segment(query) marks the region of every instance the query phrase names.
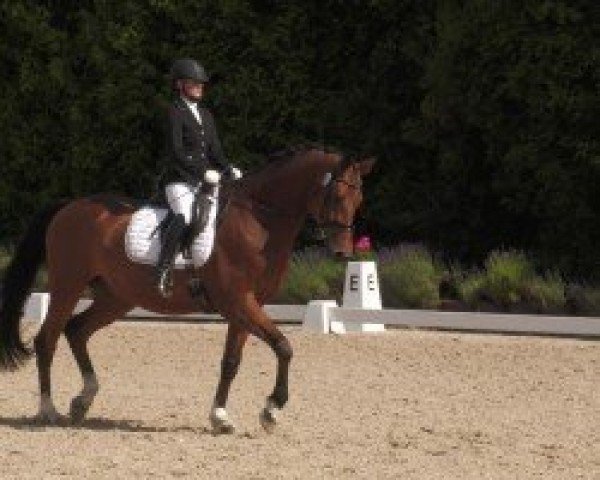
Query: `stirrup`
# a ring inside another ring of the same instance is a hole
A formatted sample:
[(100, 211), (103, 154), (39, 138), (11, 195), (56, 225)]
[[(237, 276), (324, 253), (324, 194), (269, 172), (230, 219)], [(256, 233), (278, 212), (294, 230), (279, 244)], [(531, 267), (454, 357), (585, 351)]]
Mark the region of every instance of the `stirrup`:
[(173, 291), (173, 283), (172, 279), (171, 270), (168, 268), (159, 272), (158, 279), (158, 283), (157, 287), (162, 297), (167, 298), (171, 298)]

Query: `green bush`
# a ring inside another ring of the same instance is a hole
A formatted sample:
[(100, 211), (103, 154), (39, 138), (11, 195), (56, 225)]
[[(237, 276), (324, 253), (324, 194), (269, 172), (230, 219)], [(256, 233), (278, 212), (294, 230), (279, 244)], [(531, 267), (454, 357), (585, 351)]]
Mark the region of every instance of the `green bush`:
[(488, 258), (485, 265), (485, 273), (484, 288), (491, 299), (503, 309), (508, 310), (512, 306), (521, 302), (524, 285), (535, 277), (534, 269), (532, 265), (522, 252), (517, 252), (509, 251), (507, 252), (492, 252)]
[(4, 271), (8, 265), (9, 261), (10, 263), (11, 255), (7, 248), (2, 247), (1, 249), (0, 247), (0, 279), (3, 275)]
[(566, 288), (566, 301), (568, 313), (582, 315), (596, 316), (600, 315), (600, 289), (588, 285), (572, 284)]
[(565, 283), (558, 273), (551, 273), (543, 277), (537, 277), (532, 279), (523, 286), (522, 299), (523, 304), (533, 313), (550, 313), (555, 314), (564, 313), (566, 305)]
[(386, 308), (437, 308), (440, 302), (439, 287), (441, 276), (441, 270), (434, 262), (430, 253), (420, 246), (410, 248), (400, 248), (391, 255), (383, 255), (379, 264), (379, 273), (383, 303)]
[[(422, 246), (403, 245), (389, 250), (384, 250), (360, 259), (377, 261), (383, 304), (385, 308), (439, 308), (441, 298), (458, 301), (470, 310), (589, 315), (600, 315), (600, 289), (591, 285), (567, 284), (558, 272), (550, 272), (543, 275), (536, 274), (533, 263), (521, 252), (509, 251), (495, 251), (490, 254), (482, 270), (467, 270), (456, 263), (444, 268), (434, 260), (431, 254)], [(307, 249), (294, 254), (288, 274), (277, 297), (269, 302), (275, 303), (304, 304), (315, 299), (332, 299), (341, 304), (346, 263), (335, 260), (325, 254), (323, 250)], [(11, 248), (0, 248), (0, 279), (9, 262), (12, 254)], [(46, 269), (42, 268), (36, 278), (34, 290), (46, 290)]]
[(316, 299), (334, 299), (340, 303), (343, 291), (345, 264), (334, 260), (328, 257), (320, 251), (308, 249), (295, 255), (291, 262), (288, 274), (275, 301), (276, 303), (291, 304), (301, 304)]
[(481, 309), (485, 287), (485, 275), (481, 272), (474, 272), (462, 279), (458, 286), (459, 299), (467, 305), (470, 309), (477, 310)]
[(502, 252), (497, 251), (491, 253), (487, 260), (483, 271), (473, 273), (465, 277), (459, 287), (461, 300), (471, 308), (477, 310), (513, 311), (539, 313), (559, 313), (564, 312), (566, 302), (564, 281), (558, 273), (549, 273), (544, 276), (537, 275), (531, 261), (527, 259), (524, 253), (512, 251)]

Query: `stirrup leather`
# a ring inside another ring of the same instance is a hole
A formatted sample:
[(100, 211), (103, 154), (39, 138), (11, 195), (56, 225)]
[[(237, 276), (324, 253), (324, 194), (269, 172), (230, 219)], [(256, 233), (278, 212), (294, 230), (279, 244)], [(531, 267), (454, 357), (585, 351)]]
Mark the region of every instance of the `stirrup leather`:
[(168, 298), (172, 296), (173, 290), (173, 282), (171, 268), (167, 267), (168, 268), (163, 269), (158, 272), (158, 283), (157, 287), (160, 293), (164, 298)]

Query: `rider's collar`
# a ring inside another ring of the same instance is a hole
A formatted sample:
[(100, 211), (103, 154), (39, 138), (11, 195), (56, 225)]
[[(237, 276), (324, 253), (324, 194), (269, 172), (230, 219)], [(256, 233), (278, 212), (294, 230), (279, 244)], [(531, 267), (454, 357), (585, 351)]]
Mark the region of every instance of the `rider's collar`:
[(183, 102), (191, 109), (194, 110), (198, 108), (198, 103), (190, 100), (186, 97), (182, 95), (180, 97)]

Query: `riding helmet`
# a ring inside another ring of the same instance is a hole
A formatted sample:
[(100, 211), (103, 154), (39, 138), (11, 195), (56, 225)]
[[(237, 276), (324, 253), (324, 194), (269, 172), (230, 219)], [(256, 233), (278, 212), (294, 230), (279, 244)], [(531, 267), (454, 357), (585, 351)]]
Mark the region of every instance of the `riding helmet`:
[(195, 60), (191, 58), (181, 58), (174, 61), (171, 68), (170, 75), (171, 81), (182, 80), (193, 80), (200, 83), (205, 83), (209, 81), (209, 78), (203, 66)]

